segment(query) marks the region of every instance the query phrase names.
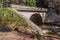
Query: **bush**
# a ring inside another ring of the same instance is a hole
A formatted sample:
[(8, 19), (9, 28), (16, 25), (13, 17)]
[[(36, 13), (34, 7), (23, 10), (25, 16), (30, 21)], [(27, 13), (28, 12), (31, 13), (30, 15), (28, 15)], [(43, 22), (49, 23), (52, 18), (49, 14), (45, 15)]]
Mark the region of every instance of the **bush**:
[(36, 6), (36, 0), (26, 0), (26, 4), (29, 6)]
[(22, 18), (14, 12), (10, 10), (7, 8), (0, 8), (0, 27), (5, 27), (13, 29), (18, 26), (15, 25), (20, 25), (27, 26), (27, 24), (23, 18)]

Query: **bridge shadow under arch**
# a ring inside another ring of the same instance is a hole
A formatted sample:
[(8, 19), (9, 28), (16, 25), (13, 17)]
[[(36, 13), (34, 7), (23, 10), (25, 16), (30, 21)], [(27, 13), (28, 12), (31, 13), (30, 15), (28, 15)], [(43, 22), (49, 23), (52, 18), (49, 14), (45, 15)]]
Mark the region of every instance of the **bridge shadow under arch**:
[(42, 25), (42, 19), (41, 15), (36, 13), (37, 14), (33, 14), (30, 18), (30, 20), (34, 23), (39, 26)]

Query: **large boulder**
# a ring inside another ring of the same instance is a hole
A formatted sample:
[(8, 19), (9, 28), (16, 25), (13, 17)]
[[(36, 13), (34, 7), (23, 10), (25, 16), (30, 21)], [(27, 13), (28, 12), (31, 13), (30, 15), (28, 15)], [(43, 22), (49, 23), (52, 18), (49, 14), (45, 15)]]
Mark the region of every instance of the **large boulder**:
[(56, 9), (56, 11), (59, 15), (60, 13), (60, 0), (44, 0), (45, 5), (49, 6), (47, 7), (51, 7), (55, 9)]

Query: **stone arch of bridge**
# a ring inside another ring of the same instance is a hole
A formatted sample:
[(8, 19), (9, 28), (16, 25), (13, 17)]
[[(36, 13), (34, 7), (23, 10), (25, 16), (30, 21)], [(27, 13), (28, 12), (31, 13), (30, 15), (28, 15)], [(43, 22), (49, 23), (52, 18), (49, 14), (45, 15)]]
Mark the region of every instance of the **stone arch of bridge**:
[(42, 16), (38, 13), (34, 13), (36, 14), (32, 14), (30, 18), (30, 20), (34, 23), (39, 26), (42, 25)]

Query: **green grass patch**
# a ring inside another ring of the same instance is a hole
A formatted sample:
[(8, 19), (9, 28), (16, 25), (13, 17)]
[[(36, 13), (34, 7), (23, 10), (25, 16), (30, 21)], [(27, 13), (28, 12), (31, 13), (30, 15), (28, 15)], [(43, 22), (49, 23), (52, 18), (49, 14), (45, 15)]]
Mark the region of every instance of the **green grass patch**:
[(28, 26), (25, 20), (18, 15), (14, 12), (13, 11), (8, 9), (9, 8), (0, 8), (0, 27), (6, 27), (11, 28), (15, 29), (14, 28), (19, 26), (17, 25), (22, 25), (26, 27), (27, 26)]

